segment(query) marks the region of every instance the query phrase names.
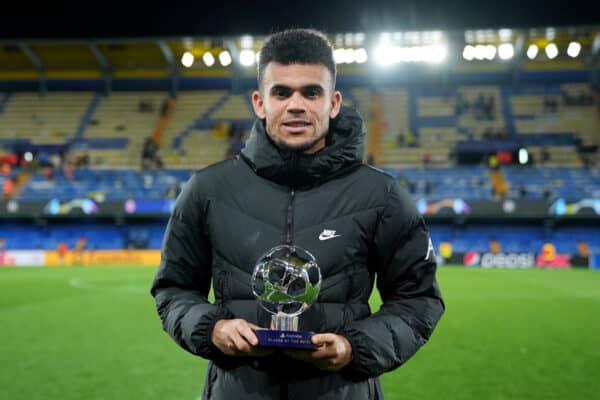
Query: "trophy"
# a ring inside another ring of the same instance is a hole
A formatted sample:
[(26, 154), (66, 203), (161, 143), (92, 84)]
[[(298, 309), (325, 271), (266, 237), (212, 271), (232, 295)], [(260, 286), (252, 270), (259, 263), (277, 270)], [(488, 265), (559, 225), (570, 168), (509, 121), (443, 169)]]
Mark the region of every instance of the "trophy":
[(320, 270), (313, 255), (301, 247), (288, 245), (281, 245), (273, 248), (260, 257), (254, 269), (251, 282), (253, 292), (262, 307), (272, 315), (270, 329), (262, 329), (254, 331), (259, 341), (259, 346), (266, 347), (305, 349), (314, 349), (311, 339), (313, 332), (298, 331), (298, 316), (314, 303), (317, 299), (321, 283), (321, 277)]

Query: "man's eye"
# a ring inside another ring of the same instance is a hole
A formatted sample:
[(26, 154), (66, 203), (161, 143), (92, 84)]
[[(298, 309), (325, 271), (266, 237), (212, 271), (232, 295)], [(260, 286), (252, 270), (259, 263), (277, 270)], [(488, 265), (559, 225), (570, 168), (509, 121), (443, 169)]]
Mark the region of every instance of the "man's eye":
[(314, 89), (310, 88), (312, 89), (308, 89), (305, 93), (305, 96), (309, 98), (315, 98), (319, 97), (320, 93), (320, 90), (315, 88)]
[(284, 98), (289, 96), (289, 91), (284, 89), (276, 89), (274, 90), (274, 94), (277, 98), (278, 97)]

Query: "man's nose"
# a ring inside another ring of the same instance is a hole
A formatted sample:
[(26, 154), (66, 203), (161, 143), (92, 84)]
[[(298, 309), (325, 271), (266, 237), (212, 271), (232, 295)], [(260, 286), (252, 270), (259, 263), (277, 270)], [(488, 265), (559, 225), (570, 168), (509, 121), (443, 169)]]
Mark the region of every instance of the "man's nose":
[(302, 94), (298, 92), (294, 92), (290, 98), (288, 102), (287, 109), (288, 112), (293, 113), (302, 113), (306, 111), (306, 100), (302, 95)]

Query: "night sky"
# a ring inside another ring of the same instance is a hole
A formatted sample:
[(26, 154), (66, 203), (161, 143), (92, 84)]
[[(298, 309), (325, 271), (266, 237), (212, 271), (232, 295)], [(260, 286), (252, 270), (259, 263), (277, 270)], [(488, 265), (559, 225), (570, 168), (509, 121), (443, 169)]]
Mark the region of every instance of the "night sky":
[(489, 0), (483, 1), (450, 0), (364, 1), (318, 1), (297, 1), (289, 0), (254, 2), (226, 1), (203, 2), (199, 0), (186, 2), (172, 1), (134, 3), (122, 0), (126, 7), (118, 7), (110, 2), (87, 1), (71, 2), (48, 1), (32, 6), (32, 2), (13, 0), (8, 4), (4, 4), (0, 26), (0, 39), (31, 38), (84, 38), (228, 35), (251, 34), (267, 34), (287, 27), (313, 27), (330, 33), (345, 32), (399, 31), (437, 29), (517, 28), (526, 27), (600, 25), (600, 11), (596, 1), (573, 0), (569, 1)]

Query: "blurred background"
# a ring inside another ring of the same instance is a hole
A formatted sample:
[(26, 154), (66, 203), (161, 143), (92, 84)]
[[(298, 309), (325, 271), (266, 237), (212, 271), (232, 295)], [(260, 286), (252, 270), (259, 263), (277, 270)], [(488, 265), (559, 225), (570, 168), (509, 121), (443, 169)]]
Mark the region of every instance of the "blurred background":
[[(175, 199), (193, 171), (239, 154), (254, 119), (250, 96), (256, 85), (257, 53), (269, 33), (288, 27), (312, 27), (324, 30), (334, 47), (338, 73), (337, 85), (346, 105), (358, 109), (367, 127), (365, 162), (392, 174), (410, 194), (429, 225), (439, 264), (443, 292), (446, 287), (450, 312), (441, 322), (441, 334), (412, 371), (390, 374), (384, 384), (400, 397), (407, 393), (424, 398), (591, 398), (600, 388), (592, 378), (600, 364), (596, 342), (600, 281), (600, 224), (600, 19), (590, 2), (515, 1), (487, 4), (466, 1), (342, 2), (318, 4), (280, 3), (204, 5), (150, 4), (133, 10), (106, 5), (84, 10), (74, 5), (41, 5), (31, 14), (24, 5), (9, 5), (13, 16), (0, 26), (0, 267), (0, 303), (7, 323), (4, 353), (18, 379), (2, 378), (13, 398), (198, 398), (203, 374), (197, 371), (187, 377), (195, 384), (177, 395), (166, 389), (128, 392), (122, 379), (149, 378), (133, 367), (119, 377), (107, 374), (108, 387), (82, 372), (96, 347), (75, 352), (81, 357), (66, 362), (60, 346), (71, 347), (64, 330), (87, 325), (86, 312), (67, 301), (67, 319), (59, 323), (43, 311), (64, 296), (83, 296), (93, 311), (110, 298), (124, 302), (105, 306), (143, 310), (153, 342), (162, 352), (144, 363), (158, 363), (178, 352), (161, 332), (147, 289), (160, 256), (162, 236)], [(509, 332), (518, 352), (494, 365), (495, 345), (510, 343), (499, 336), (477, 352), (481, 359), (449, 354), (446, 349), (473, 348), (470, 341), (460, 344), (453, 341), (483, 327), (507, 328), (494, 315), (511, 319), (530, 308), (531, 314)], [(48, 382), (53, 366), (36, 368), (40, 355), (23, 343), (41, 329), (63, 339), (51, 342), (63, 368), (80, 372)], [(550, 362), (549, 348), (565, 351), (560, 363), (572, 372), (567, 382), (544, 370)], [(96, 316), (114, 321), (104, 340), (115, 340), (135, 317)], [(441, 387), (429, 387), (421, 374), (439, 367), (438, 375), (451, 374)], [(28, 386), (22, 374), (29, 368), (39, 372), (40, 385)], [(515, 369), (534, 360), (535, 367), (515, 381)], [(157, 376), (179, 376), (175, 360), (170, 370), (156, 369)], [(462, 360), (456, 370), (442, 368), (443, 363)], [(541, 347), (531, 359), (525, 343)], [(502, 369), (486, 375), (481, 369), (502, 364)], [(128, 341), (114, 347), (113, 355), (132, 344)], [(105, 354), (107, 370), (117, 361)], [(181, 354), (181, 363), (198, 362)], [(468, 366), (481, 372), (468, 376)], [(563, 339), (574, 331), (578, 339)]]

